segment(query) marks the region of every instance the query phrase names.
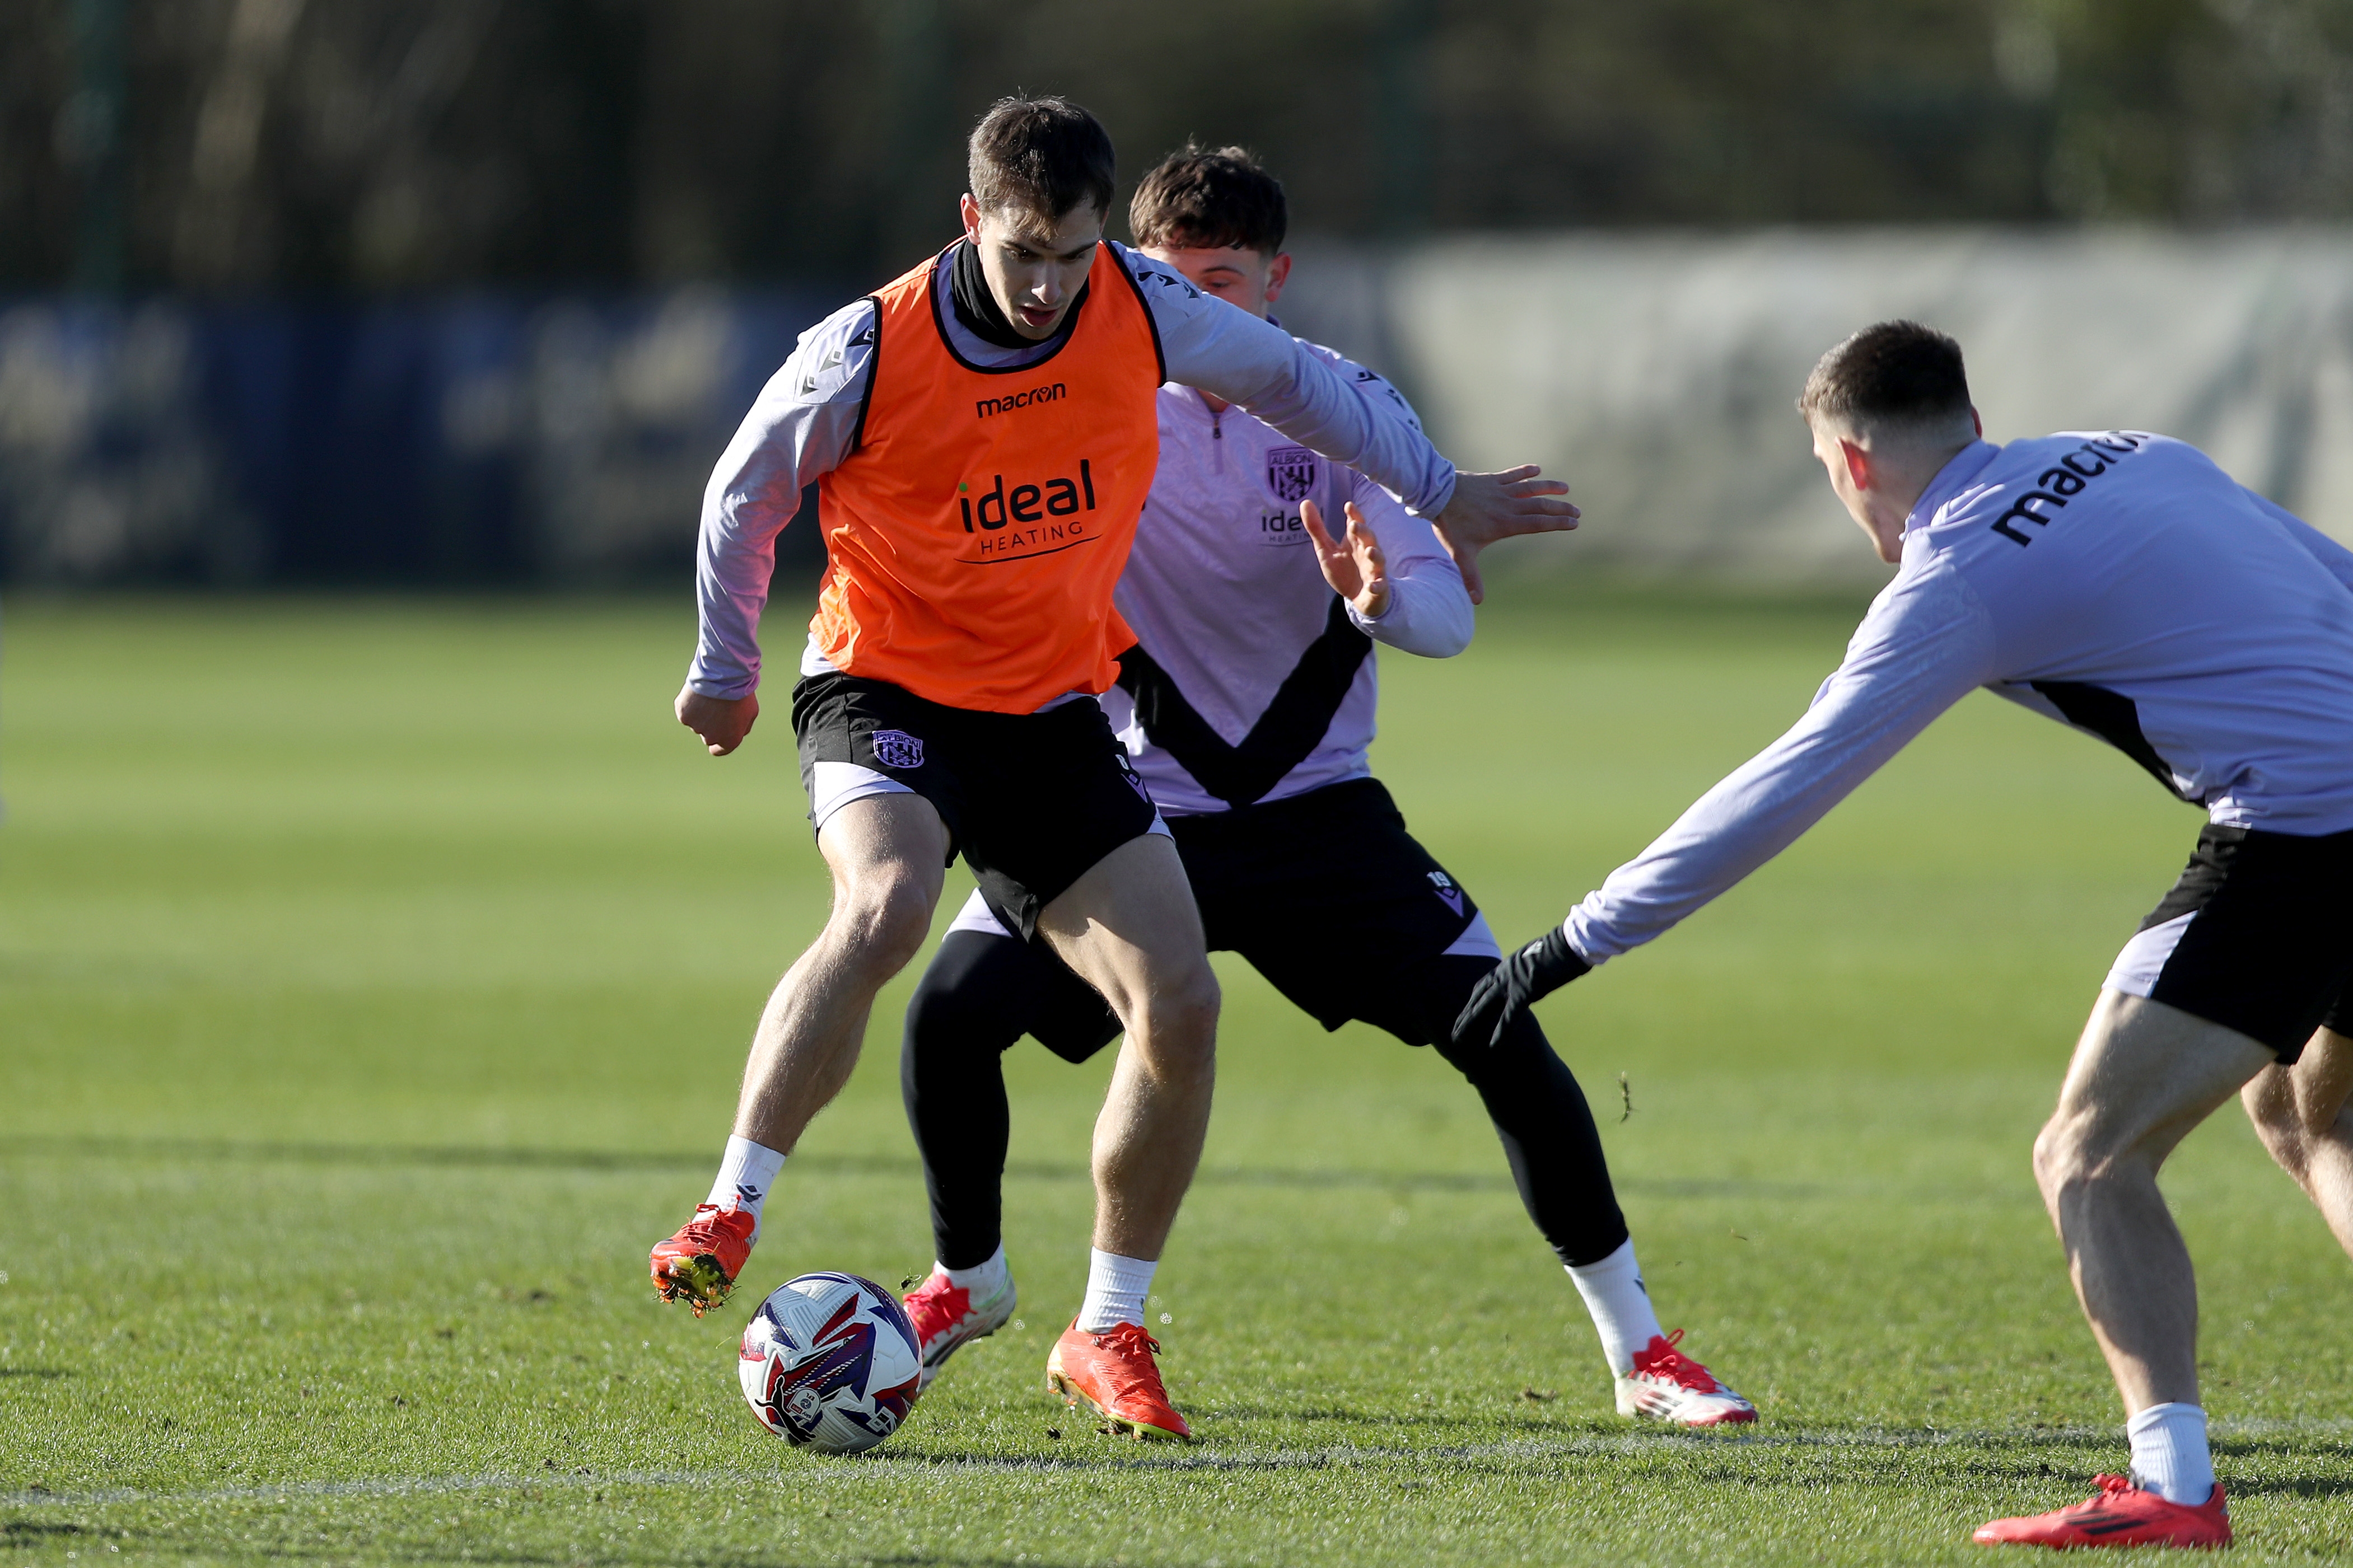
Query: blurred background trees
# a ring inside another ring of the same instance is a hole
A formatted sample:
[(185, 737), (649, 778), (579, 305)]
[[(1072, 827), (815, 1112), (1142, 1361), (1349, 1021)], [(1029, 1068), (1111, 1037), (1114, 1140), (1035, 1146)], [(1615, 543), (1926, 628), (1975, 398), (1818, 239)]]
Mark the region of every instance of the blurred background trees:
[(1107, 120), (1131, 176), (1188, 135), (1252, 144), (1288, 179), (1303, 231), (1361, 239), (1452, 229), (1831, 223), (2162, 221), (2195, 225), (2353, 215), (2353, 3), (2344, 0), (1261, 0), (1247, 8), (1013, 0), (0, 0), (0, 288), (332, 292), (796, 279), (868, 286), (948, 233), (964, 130), (992, 97), (1015, 89), (1067, 92)]
[[(1451, 450), (1570, 471), (1597, 510), (1575, 553), (1730, 573), (1849, 561), (1851, 540), (1791, 437), (1788, 395), (1820, 346), (1874, 314), (1916, 313), (1972, 334), (1988, 374), (2042, 362), (2017, 350), (2105, 321), (2134, 372), (2041, 371), (2007, 405), (2063, 420), (2160, 421), (2353, 539), (2353, 0), (1279, 0), (1222, 7), (1070, 0), (0, 0), (0, 584), (513, 584), (682, 581), (710, 462), (802, 327), (951, 236), (966, 128), (999, 94), (1063, 91), (1105, 118), (1129, 180), (1188, 137), (1253, 145), (1289, 183), (1307, 262), (1284, 319), (1398, 377)], [(794, 571), (822, 559), (814, 529), (784, 540)]]

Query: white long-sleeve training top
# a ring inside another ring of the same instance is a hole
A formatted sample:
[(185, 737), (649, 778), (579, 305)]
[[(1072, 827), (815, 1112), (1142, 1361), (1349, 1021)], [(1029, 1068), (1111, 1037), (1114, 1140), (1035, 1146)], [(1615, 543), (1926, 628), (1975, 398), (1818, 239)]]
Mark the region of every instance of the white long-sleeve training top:
[[(1370, 775), (1367, 751), (1375, 736), (1378, 676), (1366, 637), (1425, 657), (1450, 658), (1470, 644), (1474, 613), (1459, 572), (1430, 527), (1360, 471), (1329, 460), (1238, 406), (1214, 414), (1197, 390), (1172, 383), (1158, 394), (1159, 466), (1114, 602), (1147, 657), (1141, 680), (1135, 660), (1102, 701), (1164, 815), (1204, 815)], [(1362, 618), (1324, 580), (1300, 508), (1313, 499), (1335, 539), (1343, 535), (1346, 501), (1359, 506), (1382, 549), (1392, 595), (1378, 620)], [(1409, 404), (1382, 379), (1329, 350), (1299, 340), (1302, 348), (1417, 426)]]
[[(717, 465), (703, 496), (697, 566), (700, 637), (688, 683), (702, 695), (735, 699), (756, 688), (762, 660), (756, 635), (774, 566), (776, 535), (798, 510), (802, 490), (849, 457), (870, 377), (876, 334), (876, 305), (861, 298), (811, 328), (760, 395)], [(1259, 416), (1303, 447), (1365, 471), (1424, 516), (1441, 510), (1452, 495), (1455, 472), (1383, 382), (1354, 382), (1279, 327), (1199, 290), (1174, 271), (1124, 246), (1105, 240), (1138, 281), (1161, 347), (1166, 379), (1203, 388)], [(1009, 350), (982, 341), (963, 327), (950, 303), (953, 245), (934, 271), (942, 321), (957, 354), (989, 369), (1023, 365), (1052, 354), (1059, 342)]]
[(1901, 562), (1802, 720), (1705, 795), (1641, 855), (1611, 874), (1563, 922), (1570, 946), (1595, 964), (1661, 935), (1779, 852), (1947, 708), (1978, 685), (2109, 741), (2218, 823), (2312, 837), (2353, 829), (2353, 553), (2234, 481), (2195, 447), (2160, 436), (2073, 432), (1999, 447), (1979, 441), (1959, 453), (1935, 478), (1906, 521)]

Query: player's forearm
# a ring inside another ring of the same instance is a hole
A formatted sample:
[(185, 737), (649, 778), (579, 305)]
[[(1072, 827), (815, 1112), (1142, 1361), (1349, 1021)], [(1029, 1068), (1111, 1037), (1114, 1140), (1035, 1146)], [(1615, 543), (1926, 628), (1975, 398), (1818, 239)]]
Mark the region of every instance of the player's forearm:
[(1475, 628), (1475, 614), (1459, 574), (1449, 561), (1415, 563), (1389, 578), (1389, 601), (1379, 617), (1368, 619), (1350, 608), (1351, 620), (1377, 641), (1419, 657), (1440, 658), (1455, 657), (1470, 646)]
[(1713, 791), (1638, 858), (1621, 867), (1573, 910), (1560, 927), (1573, 950), (1588, 965), (1596, 965), (1659, 937), (1732, 888), (1799, 837), (1833, 803), (1826, 802), (1812, 812), (1785, 810), (1726, 824), (1721, 801)]
[[(1571, 946), (1585, 962), (1595, 965), (1663, 934), (1781, 852), (1968, 690), (1988, 679), (1990, 637), (1980, 620), (1961, 614), (1909, 635), (1894, 646), (1873, 646), (1827, 680), (1805, 716), (1778, 741), (1719, 783), (1641, 854), (1617, 870), (1573, 910), (1562, 926)], [(1868, 622), (1857, 640), (1868, 644)]]
[(1235, 404), (1324, 457), (1353, 467), (1399, 496), (1414, 511), (1430, 516), (1442, 510), (1453, 494), (1454, 467), (1432, 447), (1408, 408), (1381, 396), (1366, 395), (1311, 351), (1274, 325), (1217, 300), (1218, 310), (1188, 316), (1163, 333), (1168, 376)]
[(798, 509), (797, 466), (778, 464), (776, 448), (765, 440), (752, 440), (746, 452), (732, 447), (706, 495), (697, 549), (698, 647), (687, 684), (703, 696), (731, 699), (744, 697), (756, 686), (760, 666), (758, 629), (773, 575), (776, 536)]
[(1401, 498), (1409, 508), (1421, 516), (1435, 516), (1454, 495), (1454, 468), (1404, 411), (1384, 408), (1377, 399), (1365, 396), (1303, 348), (1293, 343), (1287, 375), (1273, 378), (1255, 398), (1233, 398), (1247, 410), (1304, 446), (1353, 467)]
[(1797, 839), (1877, 766), (1880, 759), (1856, 748), (1825, 749), (1809, 744), (1794, 732), (1715, 786), (1637, 858), (1620, 867), (1573, 910), (1561, 927), (1576, 954), (1593, 966), (1657, 938), (1736, 885)]
[(749, 694), (757, 687), (761, 660), (757, 632), (773, 569), (775, 531), (769, 531), (765, 550), (739, 550), (720, 553), (707, 547), (699, 552), (697, 573), (699, 639), (686, 684), (702, 696), (732, 700)]
[(761, 659), (757, 631), (773, 576), (776, 538), (791, 513), (751, 497), (715, 495), (708, 499), (698, 544), (696, 580), (699, 629), (697, 648), (688, 679), (689, 688), (704, 696), (733, 700), (748, 694), (757, 686)]

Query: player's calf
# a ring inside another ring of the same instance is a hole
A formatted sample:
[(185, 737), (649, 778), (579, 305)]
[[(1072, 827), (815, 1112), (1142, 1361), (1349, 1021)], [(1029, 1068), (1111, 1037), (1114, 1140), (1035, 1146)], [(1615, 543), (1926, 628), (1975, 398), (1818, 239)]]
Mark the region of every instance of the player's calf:
[(1208, 1121), (1215, 1072), (1215, 1033), (1220, 997), (1184, 867), (1168, 837), (1145, 833), (1113, 850), (1039, 914), (1038, 929), (1074, 972), (1104, 996), (1127, 1030), (1094, 1136), (1092, 1165), (1098, 1194), (1094, 1245), (1104, 1252), (1137, 1258), (1157, 1258), (1198, 1161)]
[(2325, 1195), (2315, 1188), (2325, 1167), (2345, 1163), (2344, 1151), (2353, 1146), (2353, 1118), (2348, 1115), (2348, 1097), (2353, 1097), (2353, 1041), (2326, 1027), (2316, 1031), (2295, 1062), (2270, 1065), (2248, 1080), (2242, 1091), (2242, 1106), (2274, 1161), (2317, 1199)]
[(2170, 1005), (2105, 987), (2071, 1063), (2052, 1115), (2035, 1141), (2034, 1173), (2068, 1258), (2079, 1299), (2129, 1409), (2198, 1401), (2195, 1289), (2189, 1253), (2158, 1190), (2158, 1173), (2181, 1138), (2276, 1058), (2272, 1049), (2238, 1032)]
[(724, 1300), (741, 1272), (758, 1231), (760, 1209), (783, 1160), (812, 1117), (839, 1092), (855, 1065), (874, 993), (921, 948), (942, 881), (946, 832), (930, 804), (904, 795), (854, 801), (835, 813), (819, 832), (819, 845), (835, 877), (835, 904), (823, 935), (795, 963), (773, 992), (764, 1011), (745, 1068), (737, 1127), (710, 1197), (678, 1232), (651, 1249), (649, 1266), (663, 1300), (686, 1301), (699, 1313)]

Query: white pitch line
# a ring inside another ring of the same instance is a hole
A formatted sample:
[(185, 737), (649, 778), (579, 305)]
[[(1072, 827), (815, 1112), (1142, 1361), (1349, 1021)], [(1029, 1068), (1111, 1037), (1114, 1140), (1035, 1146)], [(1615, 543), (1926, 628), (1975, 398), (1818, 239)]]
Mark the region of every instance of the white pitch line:
[(280, 1500), (311, 1498), (380, 1497), (541, 1488), (606, 1486), (679, 1486), (737, 1475), (741, 1472), (629, 1470), (583, 1476), (567, 1471), (534, 1475), (528, 1472), (430, 1477), (383, 1478), (179, 1490), (111, 1489), (76, 1492), (26, 1491), (0, 1494), (0, 1506), (90, 1506), (130, 1503)]
[[(1682, 1450), (1692, 1453), (1795, 1448), (1879, 1450), (1918, 1448), (2122, 1445), (2121, 1432), (2103, 1427), (1727, 1433), (1631, 1432), (1475, 1445), (1422, 1447), (1345, 1445), (1250, 1453), (1138, 1450), (1126, 1454), (993, 1456), (883, 1449), (832, 1470), (804, 1470), (792, 1476), (793, 1484), (854, 1483), (864, 1478), (892, 1482), (906, 1468), (1006, 1473), (1045, 1470), (1243, 1471), (1357, 1468), (1400, 1462), (1469, 1462)], [(97, 1506), (164, 1502), (199, 1503), (427, 1495), (476, 1491), (773, 1484), (781, 1472), (712, 1469), (533, 1472), (357, 1479), (180, 1490), (114, 1489), (69, 1492), (28, 1491), (0, 1493), (0, 1507)], [(2218, 1421), (2211, 1429), (2219, 1438), (2274, 1436), (2353, 1437), (2353, 1418)]]

